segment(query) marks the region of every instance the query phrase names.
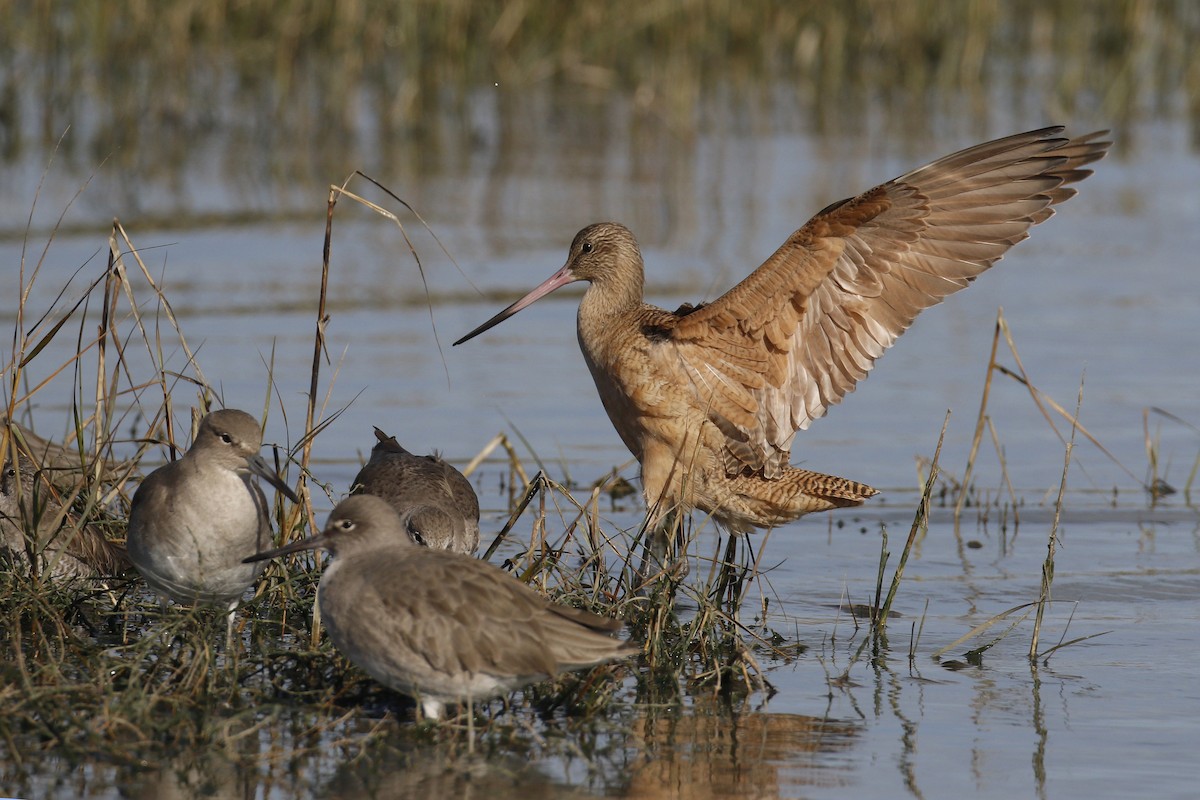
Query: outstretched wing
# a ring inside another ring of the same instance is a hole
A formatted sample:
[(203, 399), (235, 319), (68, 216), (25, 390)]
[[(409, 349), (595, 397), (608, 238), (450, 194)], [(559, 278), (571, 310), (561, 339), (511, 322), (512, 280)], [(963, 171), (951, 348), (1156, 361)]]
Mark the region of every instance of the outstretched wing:
[(981, 144), (948, 156), (822, 211), (792, 235), (763, 265), (721, 298), (675, 319), (666, 356), (682, 362), (711, 418), (727, 436), (726, 468), (733, 473), (749, 468), (774, 478), (787, 464), (792, 437), (848, 394), (920, 312), (968, 284), (1053, 213), (1052, 206), (1075, 195), (1070, 185), (1092, 174), (1085, 166), (1103, 157), (1110, 145), (1101, 131), (1074, 139), (1061, 138), (1062, 127), (1050, 127)]

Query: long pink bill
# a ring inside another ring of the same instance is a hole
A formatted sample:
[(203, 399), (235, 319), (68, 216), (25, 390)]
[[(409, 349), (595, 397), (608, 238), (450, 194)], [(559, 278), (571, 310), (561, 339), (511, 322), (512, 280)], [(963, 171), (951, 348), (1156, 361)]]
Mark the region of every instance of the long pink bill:
[(526, 295), (512, 304), (478, 327), (455, 342), (455, 346), (463, 343), (492, 328), (545, 296), (562, 287), (578, 279), (572, 274), (569, 263)]

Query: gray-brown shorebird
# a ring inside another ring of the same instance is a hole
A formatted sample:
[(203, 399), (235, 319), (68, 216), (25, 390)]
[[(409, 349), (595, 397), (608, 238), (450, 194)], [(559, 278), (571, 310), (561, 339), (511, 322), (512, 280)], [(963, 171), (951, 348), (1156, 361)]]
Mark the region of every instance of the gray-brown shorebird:
[(252, 557), (256, 561), (304, 550), (324, 548), (334, 557), (321, 576), (317, 597), (322, 619), (337, 650), (380, 683), (417, 699), (427, 717), (439, 718), (446, 703), (466, 702), (500, 695), (566, 670), (574, 670), (633, 655), (639, 648), (609, 635), (621, 628), (622, 622), (552, 602), (489, 563), (457, 553), (416, 546), (405, 533), (413, 509), (400, 516), (381, 498), (359, 494), (337, 504), (321, 534)]
[(351, 484), (351, 494), (370, 494), (384, 499), (399, 513), (414, 508), (415, 522), (409, 536), (419, 536), (414, 542), (433, 548), (471, 555), (478, 548), (480, 508), (477, 496), (469, 481), (455, 468), (437, 454), (418, 456), (406, 450), (396, 440), (376, 427), (374, 431), (377, 441), (366, 464), (358, 473)]
[(455, 343), (460, 345), (570, 282), (590, 281), (577, 310), (578, 340), (604, 406), (619, 435), (640, 463), (645, 498), (654, 522), (673, 510), (702, 509), (735, 533), (786, 523), (808, 512), (860, 504), (877, 490), (861, 483), (790, 466), (793, 437), (850, 392), (921, 311), (968, 285), (1077, 191), (1070, 186), (1092, 174), (1085, 166), (1102, 158), (1111, 145), (1100, 131), (1073, 139), (1062, 136), (1063, 127), (1049, 127), (981, 144), (945, 157), (854, 197), (828, 206), (797, 231), (755, 271), (714, 302), (671, 312), (643, 303), (644, 266), (634, 234), (617, 223), (590, 224), (575, 236), (565, 266), (536, 288)]
[(11, 563), (29, 566), (54, 581), (119, 576), (131, 567), (125, 548), (120, 544), (108, 539), (100, 528), (76, 519), (50, 482), (44, 480), (34, 462), (21, 452), (16, 460), (0, 458), (4, 465), (0, 478), (0, 549)]
[(243, 559), (267, 547), (271, 541), (270, 506), (253, 476), (260, 476), (297, 504), (299, 499), (259, 454), (263, 437), (257, 420), (243, 411), (227, 409), (211, 412), (201, 420), (195, 440), (185, 455), (147, 475), (135, 493), (130, 510), (127, 544), (130, 559), (152, 589), (162, 597), (181, 603), (216, 605), (228, 608), (228, 635), (231, 641), (234, 613), (244, 593), (256, 581), (264, 566), (244, 563)]

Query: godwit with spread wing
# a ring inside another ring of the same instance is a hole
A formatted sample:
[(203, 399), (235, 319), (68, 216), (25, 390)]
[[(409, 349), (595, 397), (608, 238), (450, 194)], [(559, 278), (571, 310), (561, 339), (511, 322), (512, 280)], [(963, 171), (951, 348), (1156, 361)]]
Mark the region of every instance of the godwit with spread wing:
[(538, 287), (454, 344), (462, 344), (569, 282), (590, 281), (578, 310), (578, 340), (607, 413), (627, 447), (640, 462), (645, 497), (654, 522), (673, 509), (701, 508), (735, 533), (781, 524), (813, 511), (860, 504), (877, 491), (861, 483), (795, 468), (788, 464), (793, 437), (849, 393), (920, 312), (970, 283), (1077, 191), (1069, 186), (1092, 174), (1085, 166), (1102, 158), (1111, 144), (1101, 131), (1073, 139), (1062, 137), (1063, 127), (1049, 127), (984, 143), (945, 157), (821, 211), (743, 281), (715, 301), (673, 313), (643, 303), (644, 263), (633, 234), (619, 223), (586, 226), (573, 240), (566, 265)]

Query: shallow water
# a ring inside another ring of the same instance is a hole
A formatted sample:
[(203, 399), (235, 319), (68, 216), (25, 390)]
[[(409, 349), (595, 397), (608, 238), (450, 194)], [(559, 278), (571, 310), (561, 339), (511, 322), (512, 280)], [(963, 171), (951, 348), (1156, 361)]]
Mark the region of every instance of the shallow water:
[[(1181, 493), (1152, 506), (1140, 484), (1149, 480), (1143, 410), (1152, 405), (1199, 425), (1195, 336), (1200, 168), (1186, 121), (1169, 113), (1113, 122), (1094, 107), (1067, 118), (1074, 133), (1115, 124), (1118, 146), (1059, 214), (968, 290), (922, 315), (856, 393), (797, 439), (793, 462), (874, 484), (886, 493), (862, 509), (812, 517), (754, 540), (771, 568), (743, 608), (748, 619), (767, 604), (771, 628), (790, 631), (791, 659), (759, 653), (770, 687), (729, 709), (698, 692), (678, 714), (640, 705), (626, 686), (628, 740), (608, 731), (591, 757), (503, 755), (449, 768), (437, 749), (397, 765), (369, 754), (348, 764), (349, 745), (305, 758), (295, 775), (267, 762), (252, 772), (187, 756), (169, 767), (51, 764), (41, 773), (5, 768), (15, 792), (45, 797), (178, 796), (344, 796), (369, 789), (385, 796), (863, 797), (1192, 796), (1200, 712), (1195, 637), (1200, 570), (1200, 516)], [(648, 300), (664, 306), (716, 297), (756, 265), (817, 209), (962, 146), (1063, 118), (1034, 88), (1028, 103), (995, 108), (987, 119), (938, 118), (921, 130), (894, 124), (896, 109), (864, 109), (857, 129), (819, 132), (782, 93), (740, 98), (728, 86), (703, 98), (695, 129), (682, 133), (632, 114), (628, 102), (542, 88), (514, 97), (482, 85), (431, 163), (420, 164), (419, 142), (396, 144), (408, 157), (383, 159), (360, 147), (334, 172), (289, 177), (248, 168), (219, 134), (167, 176), (105, 165), (74, 152), (49, 164), (44, 150), (0, 166), (0, 263), (32, 269), (48, 246), (28, 307), (45, 309), (79, 265), (84, 283), (102, 274), (109, 220), (117, 215), (167, 295), (207, 379), (228, 406), (262, 408), (272, 350), (276, 387), (266, 438), (287, 445), (299, 436), (311, 366), (327, 188), (360, 167), (415, 205), (462, 272), (410, 216), (402, 216), (422, 260), (424, 282), (395, 225), (342, 198), (335, 215), (322, 401), (345, 412), (316, 443), (314, 472), (337, 493), (345, 489), (378, 424), (414, 451), (439, 450), (461, 464), (500, 431), (509, 434), (528, 469), (538, 458), (553, 477), (585, 488), (617, 466), (632, 481), (637, 475), (602, 410), (573, 338), (577, 293), (561, 292), (461, 348), (448, 344), (558, 268), (577, 228), (610, 217), (631, 225), (646, 251)], [(959, 526), (940, 508), (909, 559), (885, 649), (857, 654), (867, 635), (840, 607), (873, 599), (882, 528), (888, 532), (892, 570), (912, 520), (919, 485), (947, 409), (952, 413), (940, 465), (956, 477), (965, 467), (999, 306), (1033, 383), (1069, 410), (1083, 381), (1082, 423), (1110, 454), (1077, 435), (1060, 528), (1051, 606), (1038, 649), (1083, 636), (1032, 667), (1027, 656), (1033, 621), (1026, 620), (970, 664), (964, 653), (1001, 635), (1008, 621), (934, 659), (933, 653), (1004, 610), (1036, 600), (1063, 462), (1063, 444), (1018, 383), (997, 375), (988, 409), (1018, 501), (1016, 521), (996, 450), (986, 435), (974, 484), (998, 505), (968, 510)], [(1182, 490), (1200, 448), (1196, 431), (1153, 413), (1148, 424), (1164, 479)], [(507, 469), (497, 454), (476, 473), (488, 534), (507, 519)], [(71, 398), (69, 375), (37, 396), (38, 431), (56, 437)], [(626, 530), (641, 521), (635, 502), (603, 518)], [(179, 385), (175, 402), (181, 420), (194, 393)], [(360, 179), (351, 188), (401, 213)], [(94, 171), (55, 235), (55, 220)], [(5, 302), (0, 324), (13, 325), (14, 309)], [(167, 368), (185, 370), (183, 354), (174, 352)], [(705, 533), (698, 552), (716, 547)]]

